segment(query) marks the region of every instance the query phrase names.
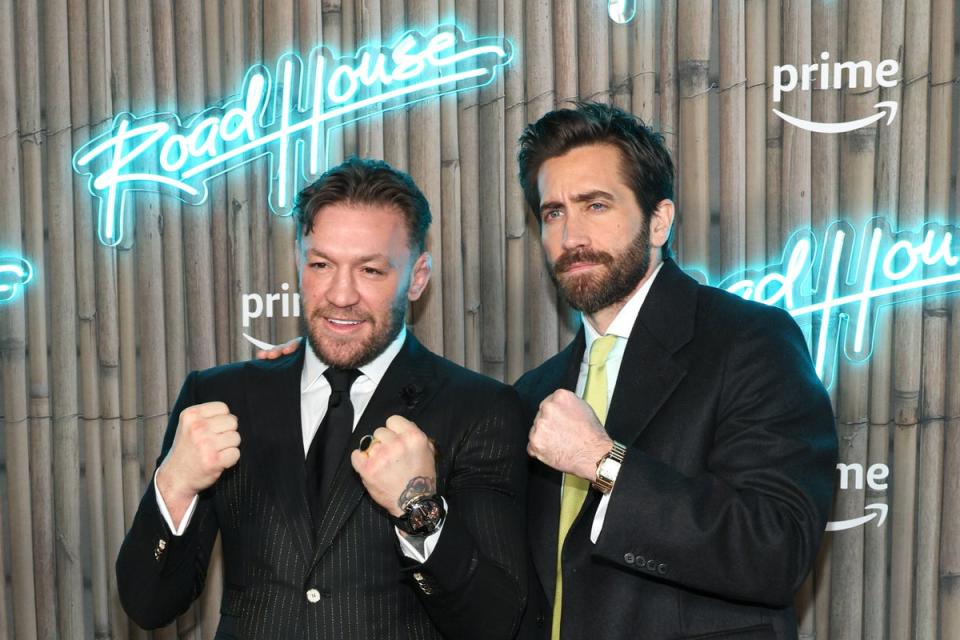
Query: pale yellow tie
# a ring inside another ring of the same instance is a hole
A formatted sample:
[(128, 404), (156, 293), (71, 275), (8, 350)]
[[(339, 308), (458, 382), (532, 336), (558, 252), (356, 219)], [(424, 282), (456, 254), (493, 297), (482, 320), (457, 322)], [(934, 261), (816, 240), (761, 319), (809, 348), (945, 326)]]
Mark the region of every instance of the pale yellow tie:
[[(561, 561), (564, 539), (583, 505), (590, 485), (589, 481), (569, 474), (564, 474), (559, 522), (559, 534), (557, 552), (557, 574), (553, 612), (551, 640), (559, 640), (562, 597), (562, 566)], [(615, 335), (605, 335), (595, 340), (592, 344), (589, 357), (587, 378), (583, 398), (592, 409), (603, 425), (607, 414), (608, 392), (606, 370), (606, 361), (617, 340)]]

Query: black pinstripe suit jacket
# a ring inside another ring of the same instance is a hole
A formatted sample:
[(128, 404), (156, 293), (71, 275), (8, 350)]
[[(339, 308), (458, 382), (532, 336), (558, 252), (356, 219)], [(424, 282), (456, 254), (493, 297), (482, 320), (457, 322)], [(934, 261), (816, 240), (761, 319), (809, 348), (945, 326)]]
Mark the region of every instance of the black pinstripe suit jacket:
[(334, 479), (330, 502), (314, 535), (305, 493), (299, 391), (304, 348), (285, 358), (228, 365), (189, 375), (171, 414), (160, 460), (171, 446), (181, 410), (196, 403), (223, 400), (237, 417), (242, 438), (240, 461), (204, 493), (183, 537), (172, 536), (157, 508), (153, 483), (148, 487), (116, 562), (122, 606), (136, 623), (149, 629), (164, 626), (180, 615), (201, 592), (214, 538), (221, 532), (224, 558), (224, 592), (217, 638), (331, 638), (358, 639), (496, 638), (512, 636), (525, 601), (525, 559), (524, 508), (526, 434), (516, 393), (508, 387), (460, 367), (427, 351), (410, 334), (365, 410), (352, 438), (351, 448), (393, 414), (408, 416), (436, 442), (438, 453), (438, 485), (450, 508), (439, 542), (423, 566), (404, 558), (386, 514), (370, 499), (345, 455)]

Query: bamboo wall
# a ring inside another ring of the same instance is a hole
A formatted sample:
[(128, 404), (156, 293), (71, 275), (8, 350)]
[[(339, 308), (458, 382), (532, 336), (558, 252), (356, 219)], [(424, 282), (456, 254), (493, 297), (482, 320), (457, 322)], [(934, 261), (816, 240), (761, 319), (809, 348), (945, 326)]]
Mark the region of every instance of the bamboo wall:
[[(679, 228), (674, 232), (680, 261), (723, 275), (757, 262), (777, 261), (788, 234), (801, 227), (821, 229), (840, 216), (859, 226), (877, 211), (904, 228), (957, 216), (957, 8), (952, 0), (784, 0), (637, 0), (637, 17), (626, 26), (613, 23), (599, 0), (233, 0), (202, 2), (165, 0), (0, 0), (0, 252), (26, 255), (38, 269), (24, 296), (0, 307), (0, 638), (147, 638), (129, 624), (118, 604), (112, 563), (156, 458), (170, 405), (187, 371), (252, 356), (242, 331), (276, 342), (297, 334), (296, 318), (256, 318), (246, 330), (240, 324), (243, 293), (272, 293), (295, 281), (292, 221), (267, 214), (268, 164), (262, 159), (212, 181), (210, 199), (199, 207), (147, 192), (131, 197), (124, 244), (110, 248), (96, 241), (95, 202), (71, 167), (72, 151), (108, 128), (115, 113), (167, 110), (190, 115), (237, 92), (246, 68), (322, 42), (341, 51), (455, 18), (471, 35), (505, 34), (514, 45), (514, 60), (493, 84), (343, 127), (333, 139), (333, 160), (352, 154), (381, 157), (413, 175), (431, 202), (435, 221), (428, 240), (436, 268), (428, 296), (412, 310), (413, 330), (429, 347), (484, 373), (509, 381), (553, 353), (573, 335), (572, 315), (556, 299), (515, 176), (516, 139), (524, 124), (576, 97), (611, 102), (636, 113), (664, 132), (678, 168)], [(937, 296), (881, 314), (874, 356), (866, 366), (841, 365), (833, 390), (843, 462), (890, 465), (887, 490), (849, 489), (838, 494), (835, 519), (858, 517), (868, 502), (890, 504), (887, 521), (829, 534), (816, 569), (798, 597), (802, 638), (960, 638), (960, 296)], [(864, 117), (880, 99), (899, 101), (898, 118), (843, 135), (813, 134), (786, 124), (770, 112), (772, 66), (813, 62), (822, 50), (839, 60), (899, 60), (903, 82), (892, 88), (796, 91), (785, 96), (779, 108), (804, 119), (831, 122)], [(201, 602), (157, 638), (210, 638), (216, 626), (221, 568), (215, 561)]]

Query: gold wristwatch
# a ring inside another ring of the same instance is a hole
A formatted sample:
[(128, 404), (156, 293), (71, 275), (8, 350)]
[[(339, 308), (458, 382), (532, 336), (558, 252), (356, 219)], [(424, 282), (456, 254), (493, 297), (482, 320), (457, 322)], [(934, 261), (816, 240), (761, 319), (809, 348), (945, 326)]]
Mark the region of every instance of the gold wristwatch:
[(610, 451), (602, 457), (597, 464), (596, 478), (591, 484), (596, 489), (602, 493), (606, 494), (611, 491), (618, 475), (623, 460), (626, 452), (626, 447), (617, 441), (613, 441), (613, 445)]

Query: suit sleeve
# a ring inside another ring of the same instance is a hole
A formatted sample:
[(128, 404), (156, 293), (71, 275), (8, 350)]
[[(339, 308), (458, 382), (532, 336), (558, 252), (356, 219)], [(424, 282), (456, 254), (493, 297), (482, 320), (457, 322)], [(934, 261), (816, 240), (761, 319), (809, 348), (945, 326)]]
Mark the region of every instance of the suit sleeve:
[(513, 388), (502, 387), (495, 397), (478, 398), (476, 406), (485, 408), (475, 425), (464, 437), (442, 492), (451, 509), (436, 546), (424, 564), (407, 564), (405, 571), (413, 580), (423, 603), (437, 626), (447, 638), (493, 640), (513, 637), (526, 601), (526, 562), (527, 555), (525, 522), (526, 460), (525, 449), (526, 437), (519, 400)]
[(629, 570), (726, 598), (780, 607), (789, 605), (814, 562), (832, 500), (837, 448), (836, 432), (829, 398), (815, 373), (802, 335), (790, 317), (779, 309), (764, 313), (742, 330), (728, 352), (716, 414), (714, 441), (701, 474), (688, 477), (637, 447), (629, 447), (612, 493), (603, 527), (594, 550), (594, 554)]
[[(146, 630), (164, 627), (185, 612), (202, 591), (211, 551), (218, 529), (212, 502), (213, 488), (201, 493), (195, 512), (182, 536), (173, 536), (158, 507), (156, 489), (152, 478), (141, 501), (131, 527), (123, 541), (116, 563), (119, 597), (124, 609), (132, 620)], [(163, 460), (172, 445), (181, 411), (196, 403), (196, 371), (188, 376), (171, 413), (157, 466)]]

